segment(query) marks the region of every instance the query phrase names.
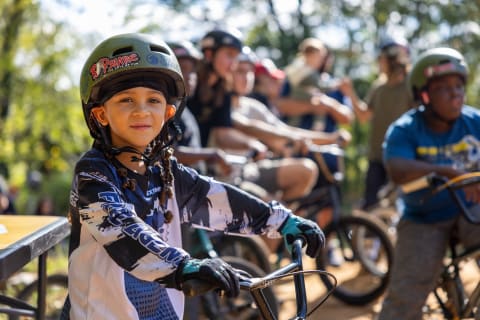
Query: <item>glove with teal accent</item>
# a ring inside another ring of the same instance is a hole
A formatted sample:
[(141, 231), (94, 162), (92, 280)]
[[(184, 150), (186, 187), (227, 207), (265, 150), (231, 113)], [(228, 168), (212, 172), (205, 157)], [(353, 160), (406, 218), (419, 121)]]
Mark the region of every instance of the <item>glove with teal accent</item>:
[(305, 239), (306, 243), (306, 254), (313, 258), (317, 256), (324, 245), (325, 241), (325, 237), (322, 231), (318, 225), (314, 222), (310, 220), (294, 215), (290, 215), (279, 229), (280, 234), (284, 237), (288, 249), (291, 253), (291, 245), (297, 237), (301, 237)]
[[(219, 258), (207, 259), (201, 259), (187, 258), (179, 266), (176, 273), (176, 278), (177, 288), (184, 291), (188, 295), (196, 295), (206, 291), (213, 290), (223, 291), (228, 297), (237, 297), (240, 291), (239, 278), (237, 272), (237, 270)], [(187, 286), (184, 284), (188, 282)]]

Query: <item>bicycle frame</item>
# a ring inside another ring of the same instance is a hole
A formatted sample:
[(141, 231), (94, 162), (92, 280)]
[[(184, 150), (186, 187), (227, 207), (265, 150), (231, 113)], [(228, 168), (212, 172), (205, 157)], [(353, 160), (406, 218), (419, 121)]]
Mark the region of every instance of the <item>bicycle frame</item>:
[[(462, 306), (461, 311), (461, 318), (469, 317), (472, 313), (474, 308), (480, 303), (480, 281), (470, 295), (467, 303)], [(475, 250), (470, 250), (458, 256), (453, 259), (450, 265), (458, 266), (461, 260), (467, 259), (476, 255), (480, 254), (480, 248), (476, 248)], [(464, 303), (464, 301), (461, 302)]]
[[(465, 297), (464, 287), (459, 278), (459, 264), (463, 261), (476, 256), (480, 253), (480, 246), (469, 249), (458, 255), (455, 246), (456, 244), (455, 239), (451, 239), (450, 247), (452, 256), (450, 263), (444, 266), (445, 271), (441, 276), (443, 280), (451, 280), (456, 281), (459, 286), (448, 293), (453, 295), (452, 299), (454, 302), (452, 306), (447, 306), (442, 300), (438, 294), (434, 291), (437, 300), (445, 315), (458, 319), (470, 318), (473, 314), (474, 308), (480, 304), (480, 281), (476, 286), (469, 297)], [(463, 215), (469, 223), (480, 225), (480, 218), (472, 214), (470, 209), (466, 206), (464, 202), (456, 191), (467, 186), (480, 183), (480, 172), (470, 172), (451, 179), (434, 174), (430, 174), (415, 180), (402, 186), (402, 191), (405, 193), (413, 192), (428, 187), (434, 187), (431, 194), (433, 195), (446, 189), (457, 205)], [(480, 314), (479, 309), (476, 314)]]

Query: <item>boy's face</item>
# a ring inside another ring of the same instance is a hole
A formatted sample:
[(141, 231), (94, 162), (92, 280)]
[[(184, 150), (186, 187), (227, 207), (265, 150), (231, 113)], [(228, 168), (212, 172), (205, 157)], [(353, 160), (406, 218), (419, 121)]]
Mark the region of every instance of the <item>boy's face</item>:
[(254, 71), (254, 67), (251, 63), (247, 62), (237, 62), (235, 65), (232, 75), (233, 75), (233, 85), (236, 92), (241, 95), (246, 95), (250, 94), (253, 89), (254, 82), (255, 78)]
[(445, 75), (432, 79), (428, 85), (424, 98), (425, 102), (429, 103), (434, 110), (444, 118), (447, 120), (454, 120), (460, 116), (461, 110), (464, 103), (465, 93), (465, 84), (463, 78), (458, 75)]
[(312, 50), (305, 54), (305, 58), (309, 66), (314, 69), (317, 70), (323, 65), (326, 58), (326, 50), (322, 50), (318, 49), (319, 50)]
[(194, 61), (192, 59), (188, 58), (179, 58), (178, 61), (181, 69), (185, 84), (186, 84), (187, 95), (189, 95), (194, 92), (197, 84), (197, 80), (196, 65)]
[(232, 72), (233, 65), (236, 59), (240, 52), (236, 48), (232, 47), (220, 47), (215, 53), (213, 60), (213, 66), (217, 74), (222, 78), (226, 79), (228, 75)]
[(284, 80), (280, 79), (275, 79), (268, 75), (265, 74), (261, 74), (256, 76), (256, 80), (258, 84), (257, 87), (257, 91), (262, 94), (266, 96), (270, 99), (274, 99), (279, 97), (280, 95)]
[(175, 114), (175, 106), (167, 104), (164, 94), (162, 92), (146, 87), (135, 87), (118, 92), (102, 105), (92, 109), (94, 116), (101, 125), (110, 127), (110, 133), (113, 147), (122, 147), (129, 146), (143, 152), (149, 144), (159, 133), (165, 122)]

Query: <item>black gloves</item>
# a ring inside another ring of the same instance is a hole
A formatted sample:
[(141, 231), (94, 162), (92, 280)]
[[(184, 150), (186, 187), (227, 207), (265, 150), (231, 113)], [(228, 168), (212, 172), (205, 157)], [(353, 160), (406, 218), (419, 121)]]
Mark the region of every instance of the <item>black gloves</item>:
[(317, 256), (324, 245), (325, 241), (325, 237), (323, 233), (319, 227), (316, 223), (310, 220), (299, 217), (300, 216), (290, 215), (279, 229), (280, 234), (285, 238), (286, 244), (290, 252), (290, 245), (296, 239), (294, 238), (303, 237), (306, 241), (307, 248), (306, 253), (307, 255), (313, 258)]
[[(181, 263), (176, 273), (176, 277), (177, 289), (185, 291), (191, 291), (190, 295), (192, 295), (196, 292), (202, 292), (214, 289), (217, 289), (225, 292), (228, 297), (234, 297), (238, 296), (240, 289), (239, 280), (237, 272), (234, 268), (219, 258), (209, 259), (198, 259), (188, 258)], [(201, 280), (199, 281), (189, 281), (188, 285), (193, 287), (188, 289), (184, 288), (184, 283), (189, 280)], [(195, 288), (196, 285), (203, 287), (201, 288)]]

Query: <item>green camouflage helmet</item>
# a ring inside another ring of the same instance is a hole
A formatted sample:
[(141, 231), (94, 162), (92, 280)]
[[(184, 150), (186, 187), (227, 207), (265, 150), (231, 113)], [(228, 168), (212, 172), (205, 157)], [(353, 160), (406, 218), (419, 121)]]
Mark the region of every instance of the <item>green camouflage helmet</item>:
[(104, 102), (115, 93), (125, 89), (132, 85), (162, 88), (168, 102), (177, 106), (177, 115), (182, 111), (178, 109), (185, 96), (185, 86), (178, 62), (170, 47), (164, 42), (152, 36), (144, 34), (133, 33), (113, 36), (100, 43), (92, 52), (86, 61), (81, 71), (80, 92), (84, 115), (92, 137), (98, 139), (102, 138), (101, 130), (90, 115), (91, 109), (95, 106)]
[(412, 69), (408, 79), (410, 87), (413, 93), (414, 97), (418, 99), (421, 91), (423, 91), (426, 86), (431, 79), (437, 77), (450, 74), (459, 74), (466, 82), (468, 75), (468, 67), (462, 54), (452, 48), (448, 48), (436, 48), (428, 50), (419, 56)]

